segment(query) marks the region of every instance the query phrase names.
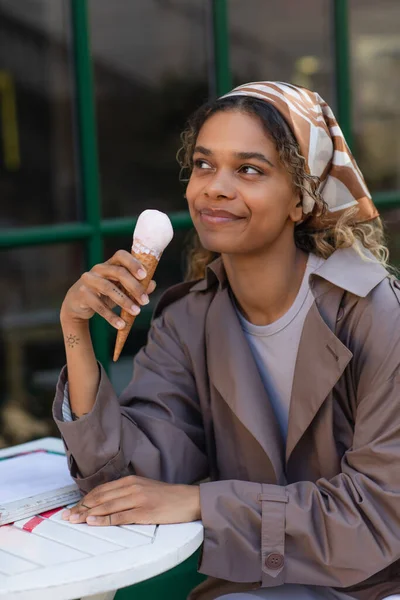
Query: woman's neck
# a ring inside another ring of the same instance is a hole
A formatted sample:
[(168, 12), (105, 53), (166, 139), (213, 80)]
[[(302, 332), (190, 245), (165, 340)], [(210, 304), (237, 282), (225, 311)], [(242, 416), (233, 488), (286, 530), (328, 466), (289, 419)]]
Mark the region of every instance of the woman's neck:
[(293, 244), (276, 244), (262, 253), (255, 255), (241, 255), (231, 254), (222, 256), (224, 265), (231, 288), (240, 309), (247, 320), (256, 325), (267, 325), (275, 321), (285, 314), (292, 305), (299, 291), (303, 278), (307, 262), (307, 254), (295, 247), (293, 239)]

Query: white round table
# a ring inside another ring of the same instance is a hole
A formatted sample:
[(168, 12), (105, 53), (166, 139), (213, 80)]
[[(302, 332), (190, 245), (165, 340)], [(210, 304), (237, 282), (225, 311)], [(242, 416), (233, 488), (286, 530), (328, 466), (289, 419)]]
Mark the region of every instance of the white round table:
[[(149, 579), (176, 566), (185, 560), (197, 550), (203, 541), (203, 525), (199, 522), (174, 525), (107, 527), (91, 527), (87, 525), (75, 525), (61, 520), (61, 511), (37, 520), (32, 531), (27, 519), (0, 528), (0, 600), (73, 600), (79, 598), (105, 599), (110, 600), (118, 589)], [(55, 438), (46, 438), (31, 443), (0, 451), (0, 457), (17, 452), (41, 448), (56, 451), (63, 451), (62, 441)]]

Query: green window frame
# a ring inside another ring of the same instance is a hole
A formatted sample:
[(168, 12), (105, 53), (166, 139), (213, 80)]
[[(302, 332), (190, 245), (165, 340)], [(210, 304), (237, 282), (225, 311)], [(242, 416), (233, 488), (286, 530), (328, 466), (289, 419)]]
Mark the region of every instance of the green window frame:
[[(93, 68), (90, 49), (90, 37), (87, 0), (70, 0), (72, 20), (72, 32), (78, 127), (80, 183), (85, 216), (85, 220), (81, 222), (15, 229), (0, 229), (0, 248), (6, 249), (26, 247), (37, 245), (84, 241), (87, 269), (103, 260), (103, 241), (108, 236), (131, 234), (135, 222), (134, 218), (101, 219), (101, 193), (97, 144)], [(333, 16), (337, 111), (338, 120), (351, 147), (352, 141), (351, 86), (349, 54), (348, 0), (331, 0)], [(215, 89), (218, 96), (232, 89), (229, 48), (228, 0), (210, 0), (212, 9)], [(91, 325), (94, 346), (97, 357), (107, 370), (110, 360), (108, 338), (110, 330), (106, 322), (96, 317)], [(382, 209), (400, 205), (400, 191), (374, 194), (374, 201)], [(175, 229), (189, 229), (192, 225), (188, 212), (176, 212), (169, 215)]]

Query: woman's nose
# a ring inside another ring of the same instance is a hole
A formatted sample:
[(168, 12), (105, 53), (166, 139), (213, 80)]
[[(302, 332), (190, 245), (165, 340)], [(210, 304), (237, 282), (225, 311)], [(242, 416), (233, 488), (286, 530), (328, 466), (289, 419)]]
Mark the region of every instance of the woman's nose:
[(220, 172), (216, 173), (208, 183), (204, 191), (207, 196), (214, 198), (234, 198), (236, 193), (235, 188), (232, 181), (228, 174)]

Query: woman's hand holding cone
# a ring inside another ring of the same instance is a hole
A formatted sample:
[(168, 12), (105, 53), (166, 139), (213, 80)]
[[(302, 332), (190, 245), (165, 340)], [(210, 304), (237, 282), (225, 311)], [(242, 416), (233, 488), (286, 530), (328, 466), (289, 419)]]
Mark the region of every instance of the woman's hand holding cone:
[(124, 250), (119, 250), (105, 263), (97, 264), (89, 271), (83, 274), (80, 278), (68, 291), (61, 309), (61, 319), (78, 322), (86, 321), (92, 317), (95, 313), (99, 314), (114, 327), (119, 330), (124, 328), (127, 323), (112, 310), (116, 305), (131, 315), (136, 316), (140, 313), (140, 307), (149, 303), (148, 294), (152, 293), (156, 287), (155, 282), (151, 280), (146, 290), (142, 282), (147, 280), (147, 272), (143, 266), (131, 253)]

